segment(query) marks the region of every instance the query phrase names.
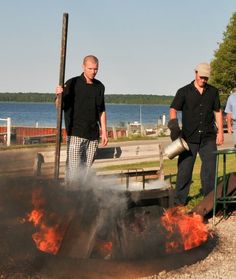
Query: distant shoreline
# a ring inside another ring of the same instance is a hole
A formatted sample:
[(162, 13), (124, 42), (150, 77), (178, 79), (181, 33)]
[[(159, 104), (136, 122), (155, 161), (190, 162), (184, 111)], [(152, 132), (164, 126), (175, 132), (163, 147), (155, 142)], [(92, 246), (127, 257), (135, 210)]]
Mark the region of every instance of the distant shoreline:
[[(170, 105), (174, 97), (174, 96), (159, 95), (145, 94), (107, 94), (106, 96), (105, 94), (105, 99), (106, 103), (111, 104), (133, 104), (140, 105), (144, 104), (157, 105)], [(31, 102), (46, 103), (50, 103), (54, 102), (55, 98), (55, 94), (51, 93), (0, 93), (0, 102)]]

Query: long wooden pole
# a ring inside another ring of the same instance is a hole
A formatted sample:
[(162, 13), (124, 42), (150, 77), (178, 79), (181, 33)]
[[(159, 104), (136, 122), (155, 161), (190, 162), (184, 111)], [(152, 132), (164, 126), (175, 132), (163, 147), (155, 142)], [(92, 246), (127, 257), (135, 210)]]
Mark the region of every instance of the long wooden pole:
[[(60, 159), (60, 154), (62, 134), (62, 97), (60, 93), (57, 98), (58, 98), (57, 103), (58, 101), (57, 112), (57, 126), (56, 143), (55, 160), (54, 177), (57, 181), (59, 179)], [(67, 38), (68, 24), (68, 20), (69, 16), (68, 13), (64, 13), (63, 16), (62, 32), (61, 43), (61, 47), (60, 66), (59, 81), (59, 85), (64, 86), (65, 73), (66, 57)]]

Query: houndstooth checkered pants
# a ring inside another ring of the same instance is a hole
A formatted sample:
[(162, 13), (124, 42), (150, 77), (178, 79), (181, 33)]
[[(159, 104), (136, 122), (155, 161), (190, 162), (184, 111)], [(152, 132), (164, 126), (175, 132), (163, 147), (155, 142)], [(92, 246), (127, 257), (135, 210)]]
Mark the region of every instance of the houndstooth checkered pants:
[(70, 182), (79, 175), (79, 167), (81, 167), (87, 169), (91, 167), (94, 161), (95, 154), (97, 150), (98, 146), (98, 140), (90, 140), (78, 137), (79, 136), (67, 136), (67, 151), (66, 170), (66, 174), (65, 178), (66, 182)]

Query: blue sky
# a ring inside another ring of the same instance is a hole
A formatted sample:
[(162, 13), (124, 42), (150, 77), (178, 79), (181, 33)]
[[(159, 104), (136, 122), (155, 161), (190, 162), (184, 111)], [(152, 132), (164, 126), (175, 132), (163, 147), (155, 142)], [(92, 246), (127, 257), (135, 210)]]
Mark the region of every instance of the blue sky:
[(194, 76), (194, 68), (198, 63), (211, 61), (232, 15), (236, 10), (236, 0), (230, 0), (135, 0), (92, 0), (88, 1), (72, 0), (42, 0), (38, 1), (28, 0), (10, 0), (1, 2), (0, 17), (1, 50), (0, 55), (0, 92), (33, 92), (52, 93), (59, 80), (60, 47), (61, 41), (62, 17), (65, 12), (69, 14), (67, 54), (65, 79), (81, 74), (82, 58), (88, 54), (95, 54), (100, 60), (100, 68), (97, 76), (104, 84), (106, 88), (106, 94), (141, 94), (174, 95), (178, 88), (190, 82)]

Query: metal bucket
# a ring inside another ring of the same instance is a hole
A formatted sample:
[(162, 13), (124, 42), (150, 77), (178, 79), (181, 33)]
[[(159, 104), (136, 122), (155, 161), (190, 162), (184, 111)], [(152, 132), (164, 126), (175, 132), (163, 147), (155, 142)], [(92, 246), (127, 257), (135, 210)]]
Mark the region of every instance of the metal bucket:
[(189, 150), (189, 147), (185, 140), (182, 138), (178, 138), (169, 145), (164, 149), (164, 155), (165, 155), (170, 159), (172, 159), (183, 152), (184, 151)]

